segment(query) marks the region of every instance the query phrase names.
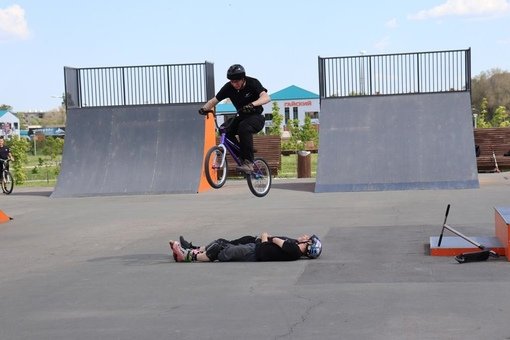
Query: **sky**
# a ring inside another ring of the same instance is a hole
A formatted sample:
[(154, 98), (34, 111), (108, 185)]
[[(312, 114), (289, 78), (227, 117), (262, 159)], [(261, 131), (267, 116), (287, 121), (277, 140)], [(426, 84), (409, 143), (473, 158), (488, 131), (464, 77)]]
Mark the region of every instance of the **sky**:
[(226, 81), (226, 71), (231, 64), (239, 63), (244, 66), (248, 75), (258, 78), (271, 94), (293, 84), (318, 94), (318, 57), (335, 57), (377, 54), (419, 52), (464, 49), (471, 48), (473, 76), (495, 68), (510, 71), (510, 0), (395, 0), (379, 1), (297, 0), (257, 1), (235, 0), (189, 0), (181, 1), (159, 0), (89, 0), (85, 1), (61, 0), (0, 0), (0, 103), (12, 106), (14, 112), (47, 111), (59, 107), (64, 89), (64, 66), (81, 68), (88, 67), (152, 65), (214, 62), (216, 92)]

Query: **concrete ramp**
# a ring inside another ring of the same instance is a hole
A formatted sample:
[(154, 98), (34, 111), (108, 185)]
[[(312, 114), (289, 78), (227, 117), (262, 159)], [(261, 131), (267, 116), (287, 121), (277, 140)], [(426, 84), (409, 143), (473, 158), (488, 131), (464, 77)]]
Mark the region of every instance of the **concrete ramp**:
[(196, 114), (200, 105), (183, 104), (181, 105), (163, 105), (68, 109), (67, 113), (66, 136), (61, 171), (54, 191), (51, 197), (64, 197), (137, 194), (192, 193), (207, 190), (208, 186), (202, 173), (202, 168), (204, 153), (214, 142), (214, 131), (211, 118), (207, 124), (203, 116)]
[(479, 187), (476, 162), (472, 122), (470, 96), (468, 92), (406, 95), (334, 98), (322, 99), (321, 106), (320, 144), (315, 192), (429, 189), (462, 189)]

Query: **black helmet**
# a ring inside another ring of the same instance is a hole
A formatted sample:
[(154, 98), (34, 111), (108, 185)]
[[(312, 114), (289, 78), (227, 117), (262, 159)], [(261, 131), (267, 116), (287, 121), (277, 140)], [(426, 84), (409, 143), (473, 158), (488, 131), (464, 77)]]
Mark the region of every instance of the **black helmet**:
[(235, 64), (231, 66), (230, 66), (227, 72), (227, 78), (230, 80), (239, 80), (245, 78), (246, 74), (245, 75), (245, 70), (243, 66), (239, 64)]

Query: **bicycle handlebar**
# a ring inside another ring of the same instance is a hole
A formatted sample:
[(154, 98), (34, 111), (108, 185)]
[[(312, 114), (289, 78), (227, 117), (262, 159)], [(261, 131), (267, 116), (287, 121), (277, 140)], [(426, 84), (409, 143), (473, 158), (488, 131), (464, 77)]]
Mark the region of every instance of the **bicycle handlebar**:
[(213, 113), (213, 115), (215, 115), (214, 110), (205, 110), (202, 108), (198, 110), (199, 114), (203, 115), (208, 116), (209, 113)]
[[(199, 112), (199, 114), (206, 116), (207, 120), (209, 118), (209, 114), (212, 114), (214, 119), (214, 120), (217, 130), (220, 130), (220, 126), (218, 125), (216, 112), (213, 110), (206, 110), (200, 109)], [(236, 114), (236, 116), (240, 114), (240, 111), (237, 111)], [(228, 125), (230, 125), (229, 123)]]

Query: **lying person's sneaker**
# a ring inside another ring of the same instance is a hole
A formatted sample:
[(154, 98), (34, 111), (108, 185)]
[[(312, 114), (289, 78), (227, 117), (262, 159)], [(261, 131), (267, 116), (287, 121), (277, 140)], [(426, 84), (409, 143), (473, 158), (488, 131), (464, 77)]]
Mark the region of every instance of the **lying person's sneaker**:
[(179, 240), (182, 248), (187, 249), (198, 249), (201, 247), (197, 246), (195, 246), (191, 243), (193, 242), (189, 242), (184, 239), (182, 235), (181, 237), (180, 235)]
[(183, 249), (179, 243), (179, 242), (174, 241), (172, 245), (172, 249), (176, 262), (191, 262), (192, 260), (192, 251)]
[(177, 258), (175, 253), (173, 251), (173, 245), (175, 241), (171, 240), (169, 241), (170, 249), (171, 249), (174, 260), (177, 262)]
[(243, 172), (247, 174), (249, 174), (254, 171), (253, 164), (251, 161), (245, 160), (242, 165), (236, 167), (236, 170)]

